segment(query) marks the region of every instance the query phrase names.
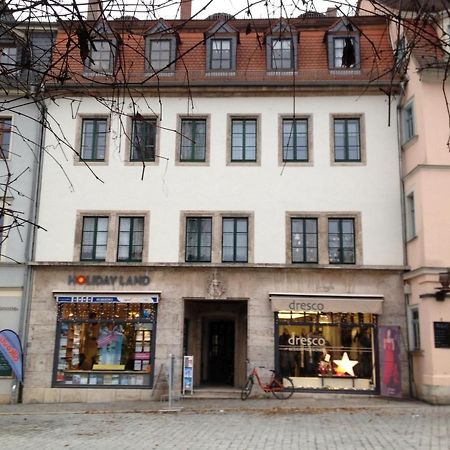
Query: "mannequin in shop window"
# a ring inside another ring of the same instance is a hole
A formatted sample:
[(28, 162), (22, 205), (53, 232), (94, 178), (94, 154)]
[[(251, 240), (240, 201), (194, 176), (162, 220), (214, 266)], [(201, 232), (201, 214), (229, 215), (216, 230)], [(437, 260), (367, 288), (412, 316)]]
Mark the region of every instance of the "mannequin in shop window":
[(371, 354), (371, 343), (370, 332), (369, 328), (365, 326), (361, 326), (355, 336), (353, 340), (355, 342), (358, 344), (358, 357), (359, 363), (357, 369), (358, 376), (362, 378), (370, 378), (372, 369)]
[(289, 340), (291, 336), (286, 328), (284, 328), (282, 333), (279, 337), (280, 359), (280, 369), (281, 375), (285, 377), (292, 376), (292, 360), (294, 353), (290, 351), (290, 347)]

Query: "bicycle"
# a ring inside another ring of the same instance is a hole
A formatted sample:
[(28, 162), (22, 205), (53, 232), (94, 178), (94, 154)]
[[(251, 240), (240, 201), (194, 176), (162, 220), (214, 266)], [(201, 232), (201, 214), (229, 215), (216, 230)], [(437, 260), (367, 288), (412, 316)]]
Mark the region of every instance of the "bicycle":
[(283, 377), (276, 374), (275, 370), (271, 370), (272, 374), (270, 379), (268, 383), (262, 383), (256, 368), (254, 368), (250, 374), (244, 387), (241, 392), (241, 400), (245, 400), (249, 397), (255, 382), (255, 376), (259, 385), (264, 392), (270, 392), (278, 399), (282, 399), (284, 400), (289, 398), (293, 395), (294, 387), (292, 379), (288, 377)]

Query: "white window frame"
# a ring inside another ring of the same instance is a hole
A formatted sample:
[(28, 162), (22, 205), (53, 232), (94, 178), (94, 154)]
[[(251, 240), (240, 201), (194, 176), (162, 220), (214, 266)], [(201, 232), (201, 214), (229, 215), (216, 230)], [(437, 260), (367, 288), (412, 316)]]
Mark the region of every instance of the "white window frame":
[(416, 136), (415, 113), (414, 106), (414, 102), (410, 101), (403, 107), (402, 112), (402, 131), (403, 143), (406, 143), (412, 139)]
[[(411, 351), (421, 351), (421, 345), (420, 322), (420, 314), (418, 305), (411, 305), (408, 307), (409, 337), (409, 347)], [(413, 317), (416, 312), (417, 314), (417, 318)]]
[(415, 196), (413, 191), (406, 196), (405, 201), (406, 228), (406, 236), (407, 240), (411, 240), (417, 236), (416, 229)]

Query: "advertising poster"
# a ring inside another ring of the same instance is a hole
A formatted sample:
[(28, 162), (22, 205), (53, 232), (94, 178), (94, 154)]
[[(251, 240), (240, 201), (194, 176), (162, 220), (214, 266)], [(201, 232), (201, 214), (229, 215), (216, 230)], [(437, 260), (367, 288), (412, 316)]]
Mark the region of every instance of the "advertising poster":
[(193, 394), (193, 356), (184, 356), (183, 373), (183, 395), (186, 391), (190, 391), (191, 394)]
[(401, 397), (401, 382), (400, 359), (400, 344), (401, 338), (399, 326), (380, 326), (379, 329), (378, 338), (380, 362), (380, 393), (382, 396), (395, 397)]

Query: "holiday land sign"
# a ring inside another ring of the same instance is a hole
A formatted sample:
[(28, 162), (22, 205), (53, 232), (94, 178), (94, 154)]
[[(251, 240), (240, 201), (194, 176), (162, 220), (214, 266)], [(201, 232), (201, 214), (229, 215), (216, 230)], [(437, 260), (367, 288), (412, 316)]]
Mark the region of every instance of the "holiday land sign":
[(150, 283), (150, 279), (148, 276), (136, 275), (121, 276), (111, 275), (68, 275), (68, 284), (71, 285), (102, 286), (114, 286), (118, 285), (123, 286), (148, 286)]

